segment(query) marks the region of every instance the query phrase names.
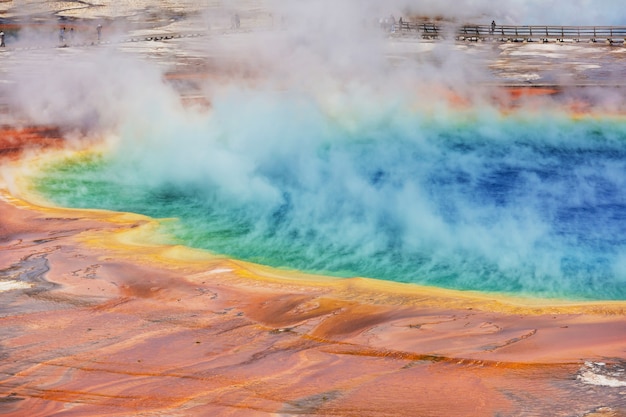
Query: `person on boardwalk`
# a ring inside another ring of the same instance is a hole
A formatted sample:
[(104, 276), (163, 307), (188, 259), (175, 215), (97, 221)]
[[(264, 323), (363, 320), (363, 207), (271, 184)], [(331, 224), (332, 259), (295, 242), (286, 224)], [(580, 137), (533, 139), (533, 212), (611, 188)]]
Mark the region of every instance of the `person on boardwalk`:
[(98, 24), (96, 29), (97, 31), (97, 39), (99, 43), (101, 41), (101, 37), (102, 25), (100, 24)]
[(5, 33), (2, 31), (0, 31), (0, 47), (5, 47)]
[(231, 29), (239, 29), (240, 27), (240, 19), (238, 14), (237, 13), (232, 17), (231, 22)]
[(62, 47), (65, 43), (65, 31), (66, 31), (65, 27), (62, 27), (59, 32), (59, 42)]
[(490, 34), (494, 34), (495, 33), (496, 25), (495, 20), (492, 20), (491, 25), (491, 27)]

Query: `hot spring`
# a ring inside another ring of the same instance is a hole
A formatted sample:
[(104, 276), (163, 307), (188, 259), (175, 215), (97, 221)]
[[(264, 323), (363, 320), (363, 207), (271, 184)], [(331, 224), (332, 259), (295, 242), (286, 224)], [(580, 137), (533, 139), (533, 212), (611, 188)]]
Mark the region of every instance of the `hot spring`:
[(494, 110), (425, 112), (401, 104), (381, 102), (379, 106), (330, 107), (304, 94), (242, 92), (215, 102), (210, 113), (171, 117), (149, 108), (145, 121), (126, 123), (110, 150), (76, 155), (49, 165), (33, 180), (37, 191), (58, 206), (104, 209), (144, 214), (164, 221), (161, 227), (174, 243), (266, 265), (340, 277), (364, 277), (456, 289), (581, 300), (626, 300), (626, 124), (620, 119), (585, 117), (575, 118), (565, 113), (501, 113)]

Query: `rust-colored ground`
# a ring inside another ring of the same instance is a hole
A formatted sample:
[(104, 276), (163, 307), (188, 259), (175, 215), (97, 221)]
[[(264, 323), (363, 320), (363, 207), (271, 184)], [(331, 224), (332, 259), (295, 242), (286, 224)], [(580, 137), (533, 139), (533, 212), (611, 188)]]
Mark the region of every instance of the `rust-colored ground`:
[(33, 126), (18, 128), (7, 126), (0, 126), (0, 158), (16, 159), (24, 150), (43, 149), (62, 146), (63, 140), (60, 130), (52, 126)]
[[(626, 360), (626, 305), (622, 303), (586, 305), (541, 304), (454, 292), (358, 279), (332, 280), (276, 271), (180, 248), (145, 244), (146, 237), (154, 234), (150, 220), (140, 216), (93, 211), (53, 210), (27, 204), (3, 191), (0, 201), (0, 284), (9, 290), (0, 292), (0, 414), (10, 416), (416, 416), (623, 416), (626, 412), (626, 388), (584, 384), (585, 361), (618, 373)], [(17, 155), (23, 145), (56, 143), (60, 139), (51, 128), (34, 128), (18, 131), (3, 129), (0, 141), (4, 155)]]

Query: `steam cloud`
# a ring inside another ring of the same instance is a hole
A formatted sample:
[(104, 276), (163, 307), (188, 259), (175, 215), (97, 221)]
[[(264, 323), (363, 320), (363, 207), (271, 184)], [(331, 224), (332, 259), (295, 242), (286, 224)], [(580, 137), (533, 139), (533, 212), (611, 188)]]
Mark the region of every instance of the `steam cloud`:
[(593, 26), (612, 25), (623, 25), (626, 20), (626, 14), (618, 0), (605, 0), (601, 4), (588, 0), (557, 1), (549, 2), (538, 0), (462, 0), (458, 1), (448, 0), (434, 2), (426, 0), (419, 0), (406, 3), (399, 8), (428, 16), (440, 16), (462, 20), (466, 19), (473, 22), (482, 17), (488, 23), (492, 18), (503, 24), (530, 25), (589, 25)]
[[(249, 34), (211, 35), (201, 47), (214, 65), (215, 73), (200, 87), (211, 103), (209, 109), (184, 106), (172, 84), (163, 80), (164, 68), (108, 45), (76, 52), (72, 49), (14, 52), (9, 77), (14, 82), (4, 87), (22, 118), (38, 123), (61, 124), (81, 137), (102, 136), (111, 144), (103, 167), (84, 178), (128, 191), (128, 201), (98, 201), (102, 206), (127, 210), (141, 203), (138, 197), (181, 201), (205, 209), (204, 217), (243, 230), (242, 242), (219, 247), (206, 246), (211, 230), (191, 243), (258, 260), (288, 254), (276, 264), (349, 274), (364, 271), (373, 276), (460, 287), (611, 298), (626, 296), (619, 288), (626, 278), (626, 248), (613, 228), (626, 203), (622, 144), (625, 131), (620, 124), (573, 123), (552, 101), (521, 104), (515, 116), (503, 117), (494, 102), (499, 94), (485, 83), (493, 80), (487, 65), (493, 51), (464, 51), (449, 41), (413, 44), (408, 52), (402, 43), (389, 44), (376, 21), (389, 13), (439, 14), (460, 19), (482, 18), (530, 24), (549, 15), (543, 2), (466, 1), (460, 2), (385, 3), (385, 11), (379, 2), (343, 2), (273, 3), (272, 15), (281, 28)], [(566, 23), (567, 10), (549, 24), (583, 23), (580, 11)], [(94, 202), (88, 190), (76, 190), (72, 201)], [(184, 233), (204, 228), (196, 219), (187, 218)], [(608, 205), (610, 209), (593, 224), (591, 214)], [(596, 19), (614, 23), (615, 13), (605, 13)], [(568, 8), (586, 7), (587, 1), (573, 1)], [(580, 156), (579, 165), (561, 165)], [(584, 159), (588, 153), (601, 157)]]

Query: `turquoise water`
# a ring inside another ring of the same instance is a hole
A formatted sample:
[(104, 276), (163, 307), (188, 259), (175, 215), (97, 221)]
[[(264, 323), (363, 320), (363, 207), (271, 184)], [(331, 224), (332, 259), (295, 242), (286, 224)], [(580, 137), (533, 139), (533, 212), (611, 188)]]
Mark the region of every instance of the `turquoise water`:
[(157, 218), (177, 218), (162, 224), (173, 242), (258, 263), (341, 277), (360, 276), (465, 290), (492, 291), (524, 295), (576, 299), (626, 299), (626, 123), (613, 120), (573, 120), (563, 115), (503, 116), (494, 112), (450, 115), (439, 118), (393, 107), (388, 111), (358, 111), (340, 116), (307, 99), (264, 98), (250, 97), (243, 106), (233, 102), (215, 106), (211, 115), (173, 120), (139, 130), (130, 123), (111, 152), (70, 158), (50, 166), (34, 181), (38, 191), (60, 206), (95, 208), (141, 213)]

